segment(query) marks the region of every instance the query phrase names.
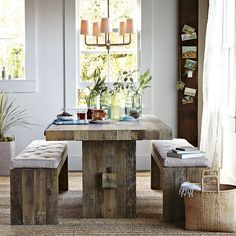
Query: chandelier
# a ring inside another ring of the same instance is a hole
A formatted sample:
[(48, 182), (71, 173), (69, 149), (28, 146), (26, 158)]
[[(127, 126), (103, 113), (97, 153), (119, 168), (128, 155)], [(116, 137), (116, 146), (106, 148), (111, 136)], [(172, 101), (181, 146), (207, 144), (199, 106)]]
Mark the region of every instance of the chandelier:
[[(91, 35), (90, 30), (89, 24), (90, 24), (88, 20), (81, 20), (81, 24), (80, 33), (82, 35), (84, 35), (84, 39), (85, 45), (89, 46), (104, 47), (109, 51), (112, 46), (123, 46), (131, 44), (132, 39), (131, 34), (135, 32), (134, 28), (133, 19), (130, 18), (125, 21), (121, 21), (119, 25), (119, 35), (123, 38), (122, 42), (111, 42), (110, 37), (110, 33), (112, 33), (113, 32), (111, 24), (110, 17), (109, 0), (107, 0), (107, 17), (101, 18), (100, 23), (99, 25), (99, 22), (93, 22), (92, 26), (92, 36), (94, 36), (96, 40), (93, 40), (97, 42), (92, 43), (88, 43), (87, 40), (87, 35)], [(104, 34), (104, 39), (103, 43), (99, 43), (99, 37), (103, 36)], [(129, 38), (126, 42), (126, 35), (128, 34)]]

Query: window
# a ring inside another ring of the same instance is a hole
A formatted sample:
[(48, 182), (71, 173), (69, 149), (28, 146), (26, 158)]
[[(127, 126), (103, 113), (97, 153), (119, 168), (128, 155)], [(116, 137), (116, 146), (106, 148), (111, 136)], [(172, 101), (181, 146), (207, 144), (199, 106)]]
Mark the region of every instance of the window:
[(233, 0), (224, 0), (223, 22), (222, 53), (223, 54), (222, 59), (222, 73), (223, 77), (222, 81), (223, 89), (224, 107), (228, 110), (228, 114), (234, 112), (235, 105), (234, 100), (234, 87), (235, 73), (234, 69), (235, 65), (235, 57), (234, 53), (235, 47), (235, 1)]
[[(0, 89), (1, 91), (17, 93), (29, 93), (37, 91), (36, 68), (36, 35), (35, 12), (35, 0), (0, 0)], [(4, 65), (4, 72), (2, 73), (3, 67)], [(4, 80), (2, 74), (4, 74)]]
[(21, 79), (25, 78), (25, 0), (0, 0), (0, 61), (1, 71), (0, 78), (1, 80), (8, 79)]
[(222, 76), (223, 100), (224, 98), (222, 111), (223, 115), (223, 123), (224, 127), (228, 128), (235, 131), (235, 121), (236, 111), (235, 107), (236, 103), (236, 85), (235, 81), (236, 69), (235, 70), (236, 62), (235, 52), (236, 50), (236, 45), (235, 41), (236, 35), (235, 25), (236, 5), (234, 0), (224, 0), (223, 5), (224, 9), (223, 14), (223, 19), (222, 50)]
[[(91, 82), (91, 78), (96, 68), (99, 68), (101, 72), (101, 76), (106, 78), (106, 82), (110, 85), (117, 80), (119, 73), (125, 71), (123, 70), (132, 71), (137, 70), (139, 66), (138, 48), (139, 34), (132, 34), (132, 43), (127, 46), (123, 46), (111, 47), (109, 55), (106, 48), (89, 47), (85, 45), (83, 34), (80, 38), (80, 67), (78, 75), (78, 92), (80, 96), (80, 105), (83, 94), (80, 89), (86, 88)], [(112, 20), (112, 24), (113, 32), (110, 37), (112, 42), (122, 42), (122, 37), (117, 33), (119, 23), (122, 19), (131, 17), (137, 20), (141, 17), (137, 17), (139, 13), (138, 8), (138, 0), (110, 0), (110, 16)], [(99, 21), (102, 17), (107, 16), (107, 0), (79, 0), (79, 13), (78, 26), (81, 19), (88, 19), (91, 21)], [(92, 36), (88, 36), (87, 39), (90, 43), (95, 42), (96, 38)], [(100, 37), (99, 41), (103, 42), (105, 38)]]

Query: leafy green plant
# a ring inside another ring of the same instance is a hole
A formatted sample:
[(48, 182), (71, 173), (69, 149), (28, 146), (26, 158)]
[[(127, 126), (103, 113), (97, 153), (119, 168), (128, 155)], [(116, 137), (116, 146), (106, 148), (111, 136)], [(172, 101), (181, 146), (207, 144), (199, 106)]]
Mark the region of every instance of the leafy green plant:
[[(139, 94), (141, 95), (144, 91), (146, 88), (150, 87), (150, 83), (152, 79), (152, 78), (150, 70), (146, 70), (144, 73), (140, 73), (140, 72), (136, 70), (134, 71), (125, 71), (121, 73), (120, 74), (117, 80), (117, 82), (113, 83), (114, 88), (113, 93), (120, 92), (122, 91), (126, 93), (126, 95), (129, 95), (130, 93)], [(134, 77), (137, 76), (138, 80), (136, 86), (134, 83)], [(137, 73), (138, 73), (138, 75), (134, 75)]]
[(13, 78), (19, 78), (21, 76), (21, 72), (20, 70), (22, 69), (21, 66), (23, 54), (23, 48), (21, 47), (17, 47), (19, 48), (14, 48), (12, 49), (13, 65)]
[(101, 77), (101, 70), (98, 66), (94, 71), (92, 75), (92, 79), (94, 84), (93, 85), (92, 87), (87, 87), (88, 91), (88, 93), (85, 97), (86, 103), (87, 103), (87, 107), (90, 107), (91, 105), (92, 100), (93, 100), (99, 95), (107, 90), (107, 87), (105, 83), (105, 77)]
[(14, 137), (8, 137), (6, 136), (8, 132), (14, 128), (19, 126), (21, 127), (28, 128), (29, 125), (33, 125), (28, 121), (29, 117), (26, 111), (27, 110), (16, 104), (16, 101), (14, 97), (13, 99), (13, 96), (9, 94), (5, 94), (4, 92), (0, 92), (0, 142), (6, 142), (14, 140)]
[(152, 78), (150, 70), (146, 70), (145, 72), (140, 74), (138, 78), (138, 84), (135, 90), (136, 95), (137, 94), (141, 94), (143, 93), (145, 89), (150, 87), (150, 83), (152, 79)]
[(134, 73), (137, 71), (124, 71), (120, 73), (119, 74), (119, 75), (116, 82), (113, 83), (113, 89), (111, 91), (111, 95), (113, 95), (117, 93), (122, 93), (127, 96), (131, 93), (130, 92), (134, 89)]

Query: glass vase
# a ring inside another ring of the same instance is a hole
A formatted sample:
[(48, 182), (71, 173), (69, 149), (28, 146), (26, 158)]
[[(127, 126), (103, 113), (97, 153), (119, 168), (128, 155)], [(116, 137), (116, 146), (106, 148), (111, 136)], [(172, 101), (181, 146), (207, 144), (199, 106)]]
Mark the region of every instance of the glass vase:
[(132, 97), (132, 109), (137, 111), (141, 116), (142, 113), (142, 95), (140, 94), (134, 94)]
[(114, 94), (111, 99), (111, 119), (118, 120), (120, 118), (122, 110), (122, 95), (119, 93), (115, 94)]

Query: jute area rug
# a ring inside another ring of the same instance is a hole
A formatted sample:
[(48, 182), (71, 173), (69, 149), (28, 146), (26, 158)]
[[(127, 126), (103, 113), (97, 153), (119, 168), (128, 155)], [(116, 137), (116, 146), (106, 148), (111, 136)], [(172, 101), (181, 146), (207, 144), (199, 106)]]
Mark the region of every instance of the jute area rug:
[(162, 195), (161, 191), (155, 191), (150, 189), (150, 172), (137, 172), (137, 219), (84, 219), (81, 217), (82, 201), (82, 177), (81, 173), (70, 173), (69, 178), (69, 191), (60, 195), (59, 202), (59, 224), (55, 226), (10, 226), (10, 184), (9, 177), (0, 177), (0, 236), (9, 235), (73, 235), (154, 235), (227, 235), (220, 233), (209, 233), (189, 231), (184, 230), (183, 225), (179, 225), (167, 224), (162, 222)]

